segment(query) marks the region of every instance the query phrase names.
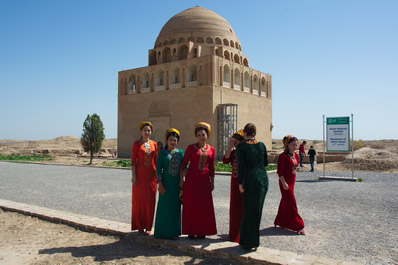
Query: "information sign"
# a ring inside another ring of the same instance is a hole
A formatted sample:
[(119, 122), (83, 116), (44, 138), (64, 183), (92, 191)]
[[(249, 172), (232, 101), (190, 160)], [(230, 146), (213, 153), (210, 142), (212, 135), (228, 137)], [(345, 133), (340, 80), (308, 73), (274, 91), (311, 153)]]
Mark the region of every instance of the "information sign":
[(327, 152), (350, 152), (350, 127), (349, 129), (350, 117), (333, 117), (331, 118), (327, 118), (326, 127), (327, 148)]

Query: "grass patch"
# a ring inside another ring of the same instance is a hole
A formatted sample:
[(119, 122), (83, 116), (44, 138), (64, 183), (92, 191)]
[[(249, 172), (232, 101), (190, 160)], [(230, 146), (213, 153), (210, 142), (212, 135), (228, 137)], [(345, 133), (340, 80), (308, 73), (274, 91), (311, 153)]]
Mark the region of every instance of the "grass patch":
[(116, 161), (107, 162), (105, 160), (102, 164), (103, 166), (112, 167), (118, 167), (127, 168), (131, 168), (131, 161), (129, 160), (118, 160)]
[[(218, 172), (232, 172), (232, 166), (229, 164), (224, 164), (221, 162), (216, 162), (215, 165), (215, 171)], [(277, 166), (275, 165), (268, 165), (266, 168), (267, 171), (274, 170), (276, 170)]]
[(33, 155), (25, 156), (17, 154), (12, 154), (10, 155), (0, 155), (0, 160), (19, 161), (49, 161), (53, 159), (53, 157), (49, 155)]

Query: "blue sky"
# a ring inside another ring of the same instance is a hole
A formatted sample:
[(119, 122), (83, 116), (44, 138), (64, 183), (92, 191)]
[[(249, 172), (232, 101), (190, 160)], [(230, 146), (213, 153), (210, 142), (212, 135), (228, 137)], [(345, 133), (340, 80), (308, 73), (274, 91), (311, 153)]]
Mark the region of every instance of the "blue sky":
[(378, 139), (398, 139), (397, 99), (398, 95), (398, 15), (398, 1), (339, 0), (321, 1), (310, 0), (206, 1), (111, 1), (89, 0), (49, 1), (42, 0), (34, 1), (2, 0), (0, 4), (0, 126), (0, 139), (18, 139), (35, 140), (48, 139), (67, 135), (80, 137), (84, 120), (88, 114), (97, 113), (103, 120), (106, 138), (117, 138), (117, 71), (147, 66), (147, 55), (162, 27), (172, 16), (188, 8), (198, 5), (214, 11), (226, 19), (233, 27), (241, 43), (243, 53), (250, 58), (250, 67), (273, 75), (273, 138), (281, 138), (287, 134), (293, 134), (302, 139), (322, 139), (322, 115), (333, 117), (354, 115), (354, 138), (367, 140)]

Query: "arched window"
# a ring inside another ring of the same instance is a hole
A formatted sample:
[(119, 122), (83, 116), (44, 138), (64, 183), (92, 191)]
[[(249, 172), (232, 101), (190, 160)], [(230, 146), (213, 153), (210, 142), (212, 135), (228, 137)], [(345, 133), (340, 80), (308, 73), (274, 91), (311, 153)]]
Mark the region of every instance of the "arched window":
[(165, 40), (163, 43), (163, 45), (167, 45), (169, 43), (168, 40)]
[(193, 86), (193, 84), (189, 84), (189, 82), (193, 82), (197, 81), (197, 68), (195, 64), (190, 64), (187, 69), (187, 82), (188, 82), (187, 86)]
[(134, 74), (132, 74), (129, 79), (128, 86), (128, 94), (135, 94), (137, 89), (136, 78)]
[(202, 37), (198, 37), (196, 41), (198, 43), (204, 43), (204, 39)]
[(228, 51), (225, 51), (224, 54), (224, 58), (228, 60), (230, 60), (230, 55)]
[(228, 65), (224, 65), (223, 78), (224, 82), (223, 86), (228, 87), (229, 87), (230, 81), (230, 69)]
[(188, 46), (184, 44), (185, 45), (181, 45), (178, 50), (178, 59), (181, 60), (187, 59), (188, 55)]
[(156, 57), (156, 51), (151, 51), (149, 57), (149, 66), (152, 65), (156, 65), (157, 62)]
[(176, 39), (172, 39), (170, 42), (170, 44), (175, 44), (177, 42)]
[(164, 63), (171, 62), (171, 49), (167, 47), (163, 49), (162, 53), (163, 57), (162, 56), (163, 62)]
[(231, 45), (229, 46), (234, 47), (234, 43), (231, 39), (230, 44)]
[(195, 41), (194, 37), (189, 37), (188, 39), (188, 43), (190, 41), (191, 42), (195, 42)]
[(171, 70), (170, 80), (171, 84), (179, 84), (180, 82), (180, 69), (178, 67), (174, 67), (172, 71)]
[(184, 43), (185, 42), (185, 38), (180, 38), (178, 41), (178, 43)]
[(253, 94), (257, 94), (258, 96), (258, 80), (257, 75), (254, 75), (253, 80)]
[(156, 86), (163, 86), (164, 84), (164, 72), (163, 70), (159, 70), (156, 75)]
[(240, 63), (240, 60), (238, 55), (236, 53), (234, 56), (234, 62), (236, 63)]
[(194, 57), (197, 57), (198, 55), (198, 49), (196, 48), (194, 48)]
[(229, 42), (226, 38), (225, 40), (224, 38), (223, 43), (225, 46), (229, 46)]
[(237, 42), (235, 42), (235, 45), (236, 49), (239, 49), (239, 43)]
[(248, 64), (248, 59), (246, 58), (244, 58), (243, 61), (244, 66), (248, 66), (246, 67), (250, 66)]
[(216, 44), (220, 44), (221, 46), (222, 42), (221, 39), (218, 37), (216, 37), (215, 42)]
[(211, 37), (207, 37), (206, 39), (206, 43), (211, 43), (209, 44), (213, 43), (213, 39)]
[(245, 72), (244, 77), (244, 87), (246, 88), (250, 88), (250, 77), (248, 72)]
[(176, 52), (176, 48), (173, 49), (173, 54), (177, 53)]
[[(145, 72), (142, 78), (142, 86), (143, 90), (142, 92), (148, 92), (149, 90), (150, 85), (149, 82), (149, 73), (147, 72)], [(146, 90), (147, 88), (147, 91)]]
[(266, 96), (267, 86), (267, 82), (265, 78), (263, 77), (261, 80), (261, 96)]
[(159, 42), (157, 46), (160, 47), (163, 45), (162, 42)]
[(239, 91), (241, 87), (241, 83), (240, 72), (238, 68), (235, 68), (234, 73), (234, 87), (235, 89), (239, 89)]

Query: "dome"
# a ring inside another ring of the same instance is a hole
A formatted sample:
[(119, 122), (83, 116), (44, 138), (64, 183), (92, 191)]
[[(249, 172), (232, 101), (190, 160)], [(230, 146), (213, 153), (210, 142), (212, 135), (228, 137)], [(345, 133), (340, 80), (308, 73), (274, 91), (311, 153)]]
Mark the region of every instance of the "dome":
[(190, 38), (198, 39), (196, 38), (213, 38), (227, 39), (228, 41), (239, 42), (239, 40), (230, 24), (222, 17), (216, 13), (200, 6), (196, 6), (185, 10), (177, 14), (171, 18), (169, 20), (163, 27), (160, 32), (155, 43), (155, 48), (158, 43), (162, 42), (173, 43), (173, 42), (183, 38), (187, 40)]

